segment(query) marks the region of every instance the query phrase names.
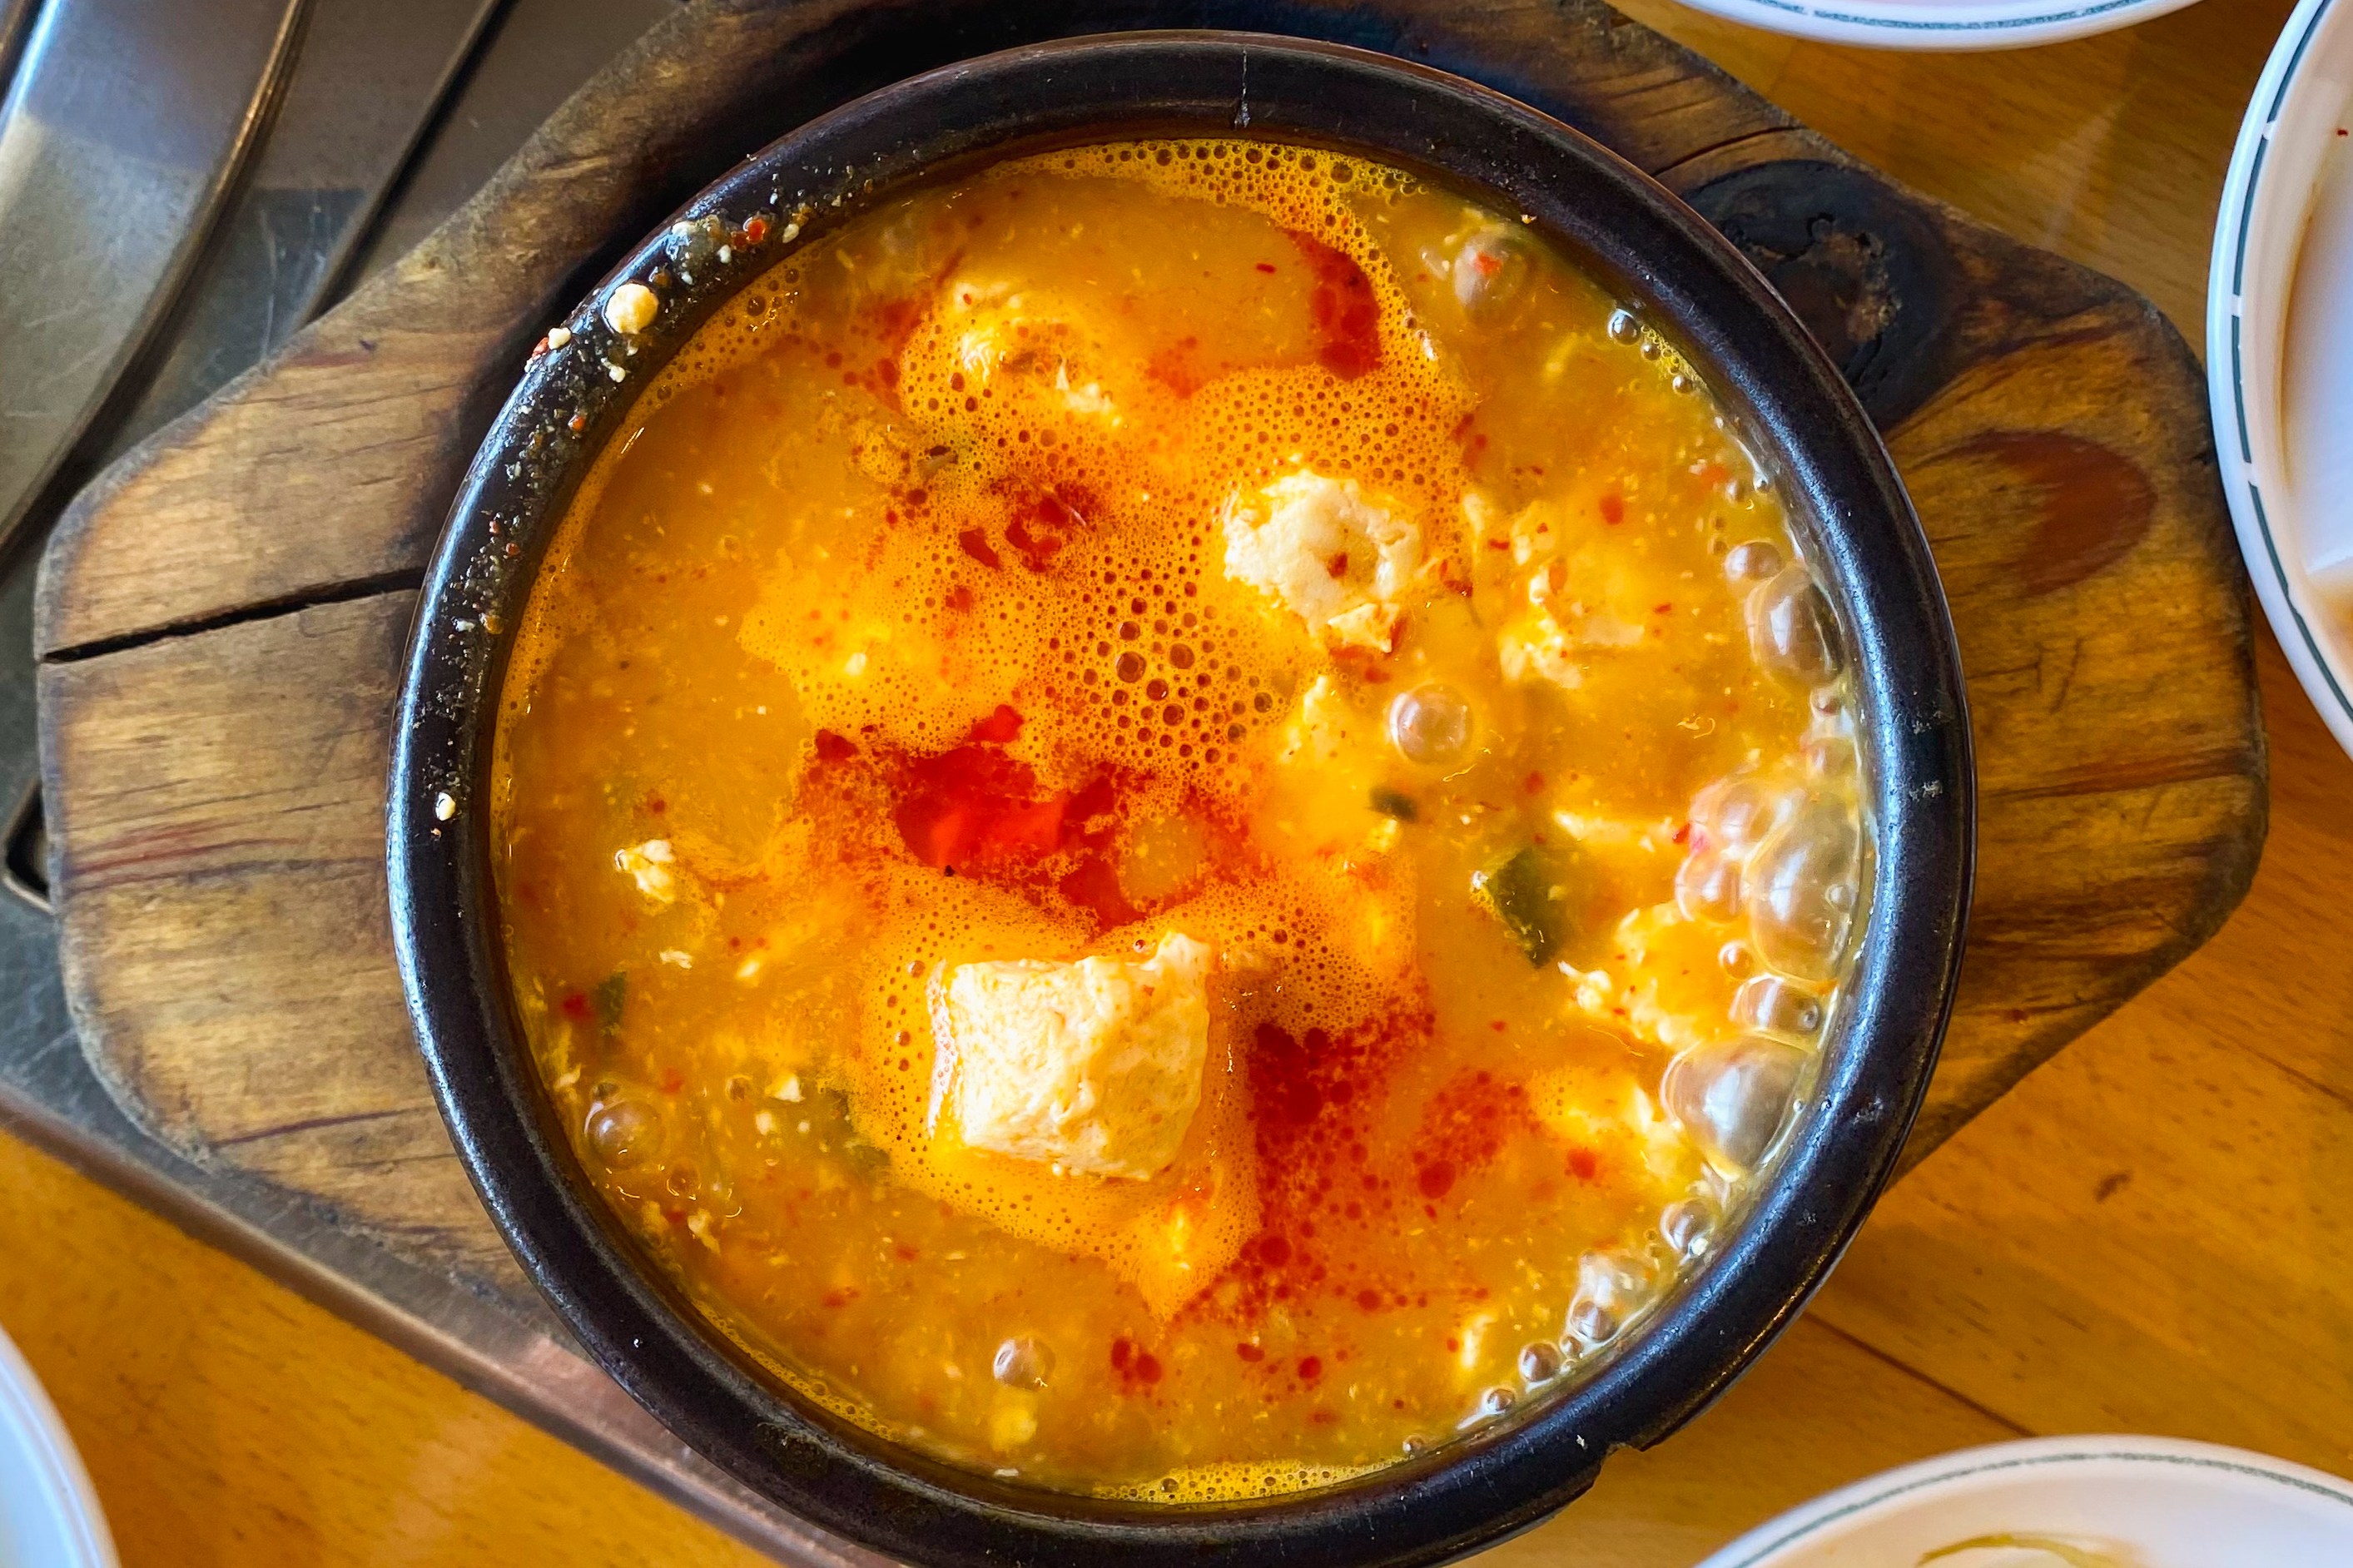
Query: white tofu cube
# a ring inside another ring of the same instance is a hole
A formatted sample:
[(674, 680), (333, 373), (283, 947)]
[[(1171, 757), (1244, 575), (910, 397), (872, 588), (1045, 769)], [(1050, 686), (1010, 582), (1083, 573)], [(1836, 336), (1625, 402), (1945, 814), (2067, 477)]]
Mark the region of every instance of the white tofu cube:
[(626, 847), (617, 851), (614, 859), (616, 868), (630, 876), (648, 900), (658, 908), (673, 903), (677, 895), (676, 878), (671, 868), (675, 858), (671, 845), (665, 839), (649, 839), (636, 847)]
[(1334, 479), (1304, 468), (1229, 503), (1223, 521), (1226, 574), (1268, 594), (1302, 618), (1311, 633), (1336, 644), (1389, 651), (1399, 605), (1422, 561), (1422, 541), (1419, 528), (1374, 504), (1353, 479)]
[(931, 1008), (937, 1047), (932, 1089), (932, 1121), (951, 1105), (965, 1144), (1074, 1173), (1141, 1180), (1155, 1175), (1175, 1159), (1199, 1103), (1208, 1047), (1207, 982), (1213, 953), (1203, 942), (1173, 932), (1143, 962), (1092, 957), (1067, 963), (1024, 960), (967, 963), (934, 975)]

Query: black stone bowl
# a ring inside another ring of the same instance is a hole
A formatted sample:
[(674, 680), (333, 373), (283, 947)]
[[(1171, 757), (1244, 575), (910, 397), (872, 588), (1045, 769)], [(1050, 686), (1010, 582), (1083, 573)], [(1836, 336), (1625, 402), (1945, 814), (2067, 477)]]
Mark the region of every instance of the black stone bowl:
[[(760, 1494), (826, 1528), (910, 1562), (933, 1564), (1430, 1563), (1535, 1524), (1586, 1490), (1611, 1449), (1655, 1444), (1716, 1397), (1799, 1311), (1860, 1224), (1890, 1171), (1927, 1083), (1954, 991), (1971, 876), (1974, 784), (1955, 635), (1920, 526), (1876, 434), (1824, 355), (1752, 268), (1698, 216), (1630, 165), (1556, 121), (1463, 79), (1350, 48), (1234, 33), (1156, 33), (1070, 40), (989, 56), (890, 86), (788, 134), (693, 198), (680, 217), (767, 218), (773, 232), (720, 259), (664, 228), (633, 251), (567, 321), (571, 342), (534, 359), (482, 444), (433, 557), (408, 658), (389, 781), (388, 851), (393, 920), (408, 1001), (441, 1108), (478, 1192), (527, 1270), (588, 1350), (672, 1431)], [(1252, 136), (1346, 151), (1407, 168), (1513, 215), (1589, 268), (1694, 362), (1773, 470), (1857, 670), (1860, 747), (1877, 844), (1870, 918), (1814, 1087), (1740, 1224), (1647, 1322), (1581, 1378), (1461, 1439), (1349, 1482), (1269, 1501), (1163, 1508), (1057, 1494), (953, 1468), (860, 1432), (786, 1390), (686, 1305), (612, 1221), (582, 1176), (519, 1037), (503, 967), (488, 841), (486, 775), (509, 647), (544, 547), (580, 478), (648, 379), (723, 300), (786, 252), (785, 220), (806, 208), (800, 239), (825, 233), (905, 185), (1053, 143), (1170, 132)], [(626, 342), (596, 313), (608, 288), (667, 274), (656, 325)]]

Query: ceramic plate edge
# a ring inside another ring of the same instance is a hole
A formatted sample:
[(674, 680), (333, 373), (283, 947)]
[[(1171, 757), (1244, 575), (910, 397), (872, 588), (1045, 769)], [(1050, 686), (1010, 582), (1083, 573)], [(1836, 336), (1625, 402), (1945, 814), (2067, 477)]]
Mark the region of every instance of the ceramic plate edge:
[(22, 1446), (33, 1460), (52, 1510), (46, 1523), (54, 1528), (54, 1538), (74, 1554), (66, 1559), (42, 1563), (39, 1568), (117, 1568), (118, 1560), (99, 1500), (69, 1432), (32, 1368), (5, 1331), (0, 1331), (0, 1423), (16, 1427)]
[(2353, 1485), (2322, 1471), (2239, 1448), (2187, 1440), (2117, 1436), (2088, 1436), (2029, 1439), (1964, 1449), (1892, 1469), (1828, 1493), (1757, 1526), (1701, 1562), (1696, 1568), (1797, 1568), (1776, 1563), (1779, 1554), (1830, 1525), (1850, 1519), (1902, 1497), (1985, 1475), (2021, 1469), (2109, 1461), (2170, 1465), (2227, 1471), (2239, 1477), (2276, 1482), (2300, 1491), (2323, 1496), (2353, 1509)]
[(2219, 469), (2245, 563), (2261, 604), (2300, 682), (2340, 746), (2353, 754), (2353, 673), (2333, 669), (2280, 559), (2256, 479), (2242, 374), (2240, 267), (2247, 239), (2247, 225), (2263, 191), (2264, 157), (2314, 37), (2338, 0), (2303, 0), (2290, 17), (2252, 95), (2226, 178), (2211, 264), (2206, 319), (2208, 379)]
[(2021, 47), (2058, 42), (2120, 28), (2182, 8), (2195, 0), (2081, 0), (2027, 7), (1959, 3), (1950, 0), (1919, 5), (1814, 4), (1793, 0), (1683, 0), (1692, 8), (1770, 31), (1826, 42), (1901, 50), (1979, 51)]

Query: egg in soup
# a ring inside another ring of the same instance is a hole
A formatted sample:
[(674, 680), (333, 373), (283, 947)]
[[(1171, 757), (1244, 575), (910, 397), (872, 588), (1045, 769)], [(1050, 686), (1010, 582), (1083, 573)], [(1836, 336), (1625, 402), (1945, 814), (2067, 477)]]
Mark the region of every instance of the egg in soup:
[(1268, 1495), (1350, 1476), (1493, 1420), (1610, 1352), (1719, 1237), (1797, 1104), (1862, 926), (1869, 858), (1838, 629), (1767, 479), (1693, 367), (1524, 223), (1394, 170), (1316, 150), (1240, 140), (1103, 144), (1007, 162), (892, 199), (792, 251), (722, 310), (639, 398), (554, 539), (502, 694), (491, 833), (505, 952), (522, 1028), (589, 1179), (658, 1268), (775, 1376), (867, 1429), (957, 1463), (1061, 1489), (1175, 1501)]

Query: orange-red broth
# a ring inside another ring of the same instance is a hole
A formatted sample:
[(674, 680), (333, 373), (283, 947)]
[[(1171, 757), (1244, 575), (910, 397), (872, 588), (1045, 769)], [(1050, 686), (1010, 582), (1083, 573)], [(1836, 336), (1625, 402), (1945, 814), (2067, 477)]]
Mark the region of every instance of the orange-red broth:
[[(504, 937), (524, 1030), (587, 1170), (617, 1214), (711, 1317), (795, 1384), (881, 1433), (964, 1463), (1064, 1489), (1176, 1500), (1282, 1491), (1378, 1465), (1508, 1408), (1621, 1331), (1704, 1243), (1740, 1181), (1661, 1109), (1661, 1076), (1674, 1050), (1733, 1037), (1736, 987), (1759, 970), (1736, 907), (1692, 896), (1695, 795), (1763, 789), (1767, 818), (1812, 797), (1850, 814), (1838, 696), (1760, 671), (1742, 605), (1791, 546), (1778, 502), (1690, 371), (1519, 225), (1388, 170), (1268, 144), (1108, 145), (1010, 163), (892, 202), (789, 256), (706, 329), (642, 396), (554, 542), (503, 696), (493, 808)], [(1208, 1067), (1180, 1156), (1151, 1180), (1088, 1175), (964, 1146), (930, 1114), (929, 977), (976, 959), (1132, 956), (1178, 930), (1215, 949)], [(1340, 481), (1422, 531), (1423, 553), (1385, 648), (1335, 642), (1222, 566), (1221, 520), (1235, 499), (1301, 471)], [(1464, 755), (1417, 766), (1384, 733), (1388, 704), (1435, 681), (1459, 693), (1473, 724)], [(1472, 885), (1525, 849), (1538, 851), (1556, 950)]]

